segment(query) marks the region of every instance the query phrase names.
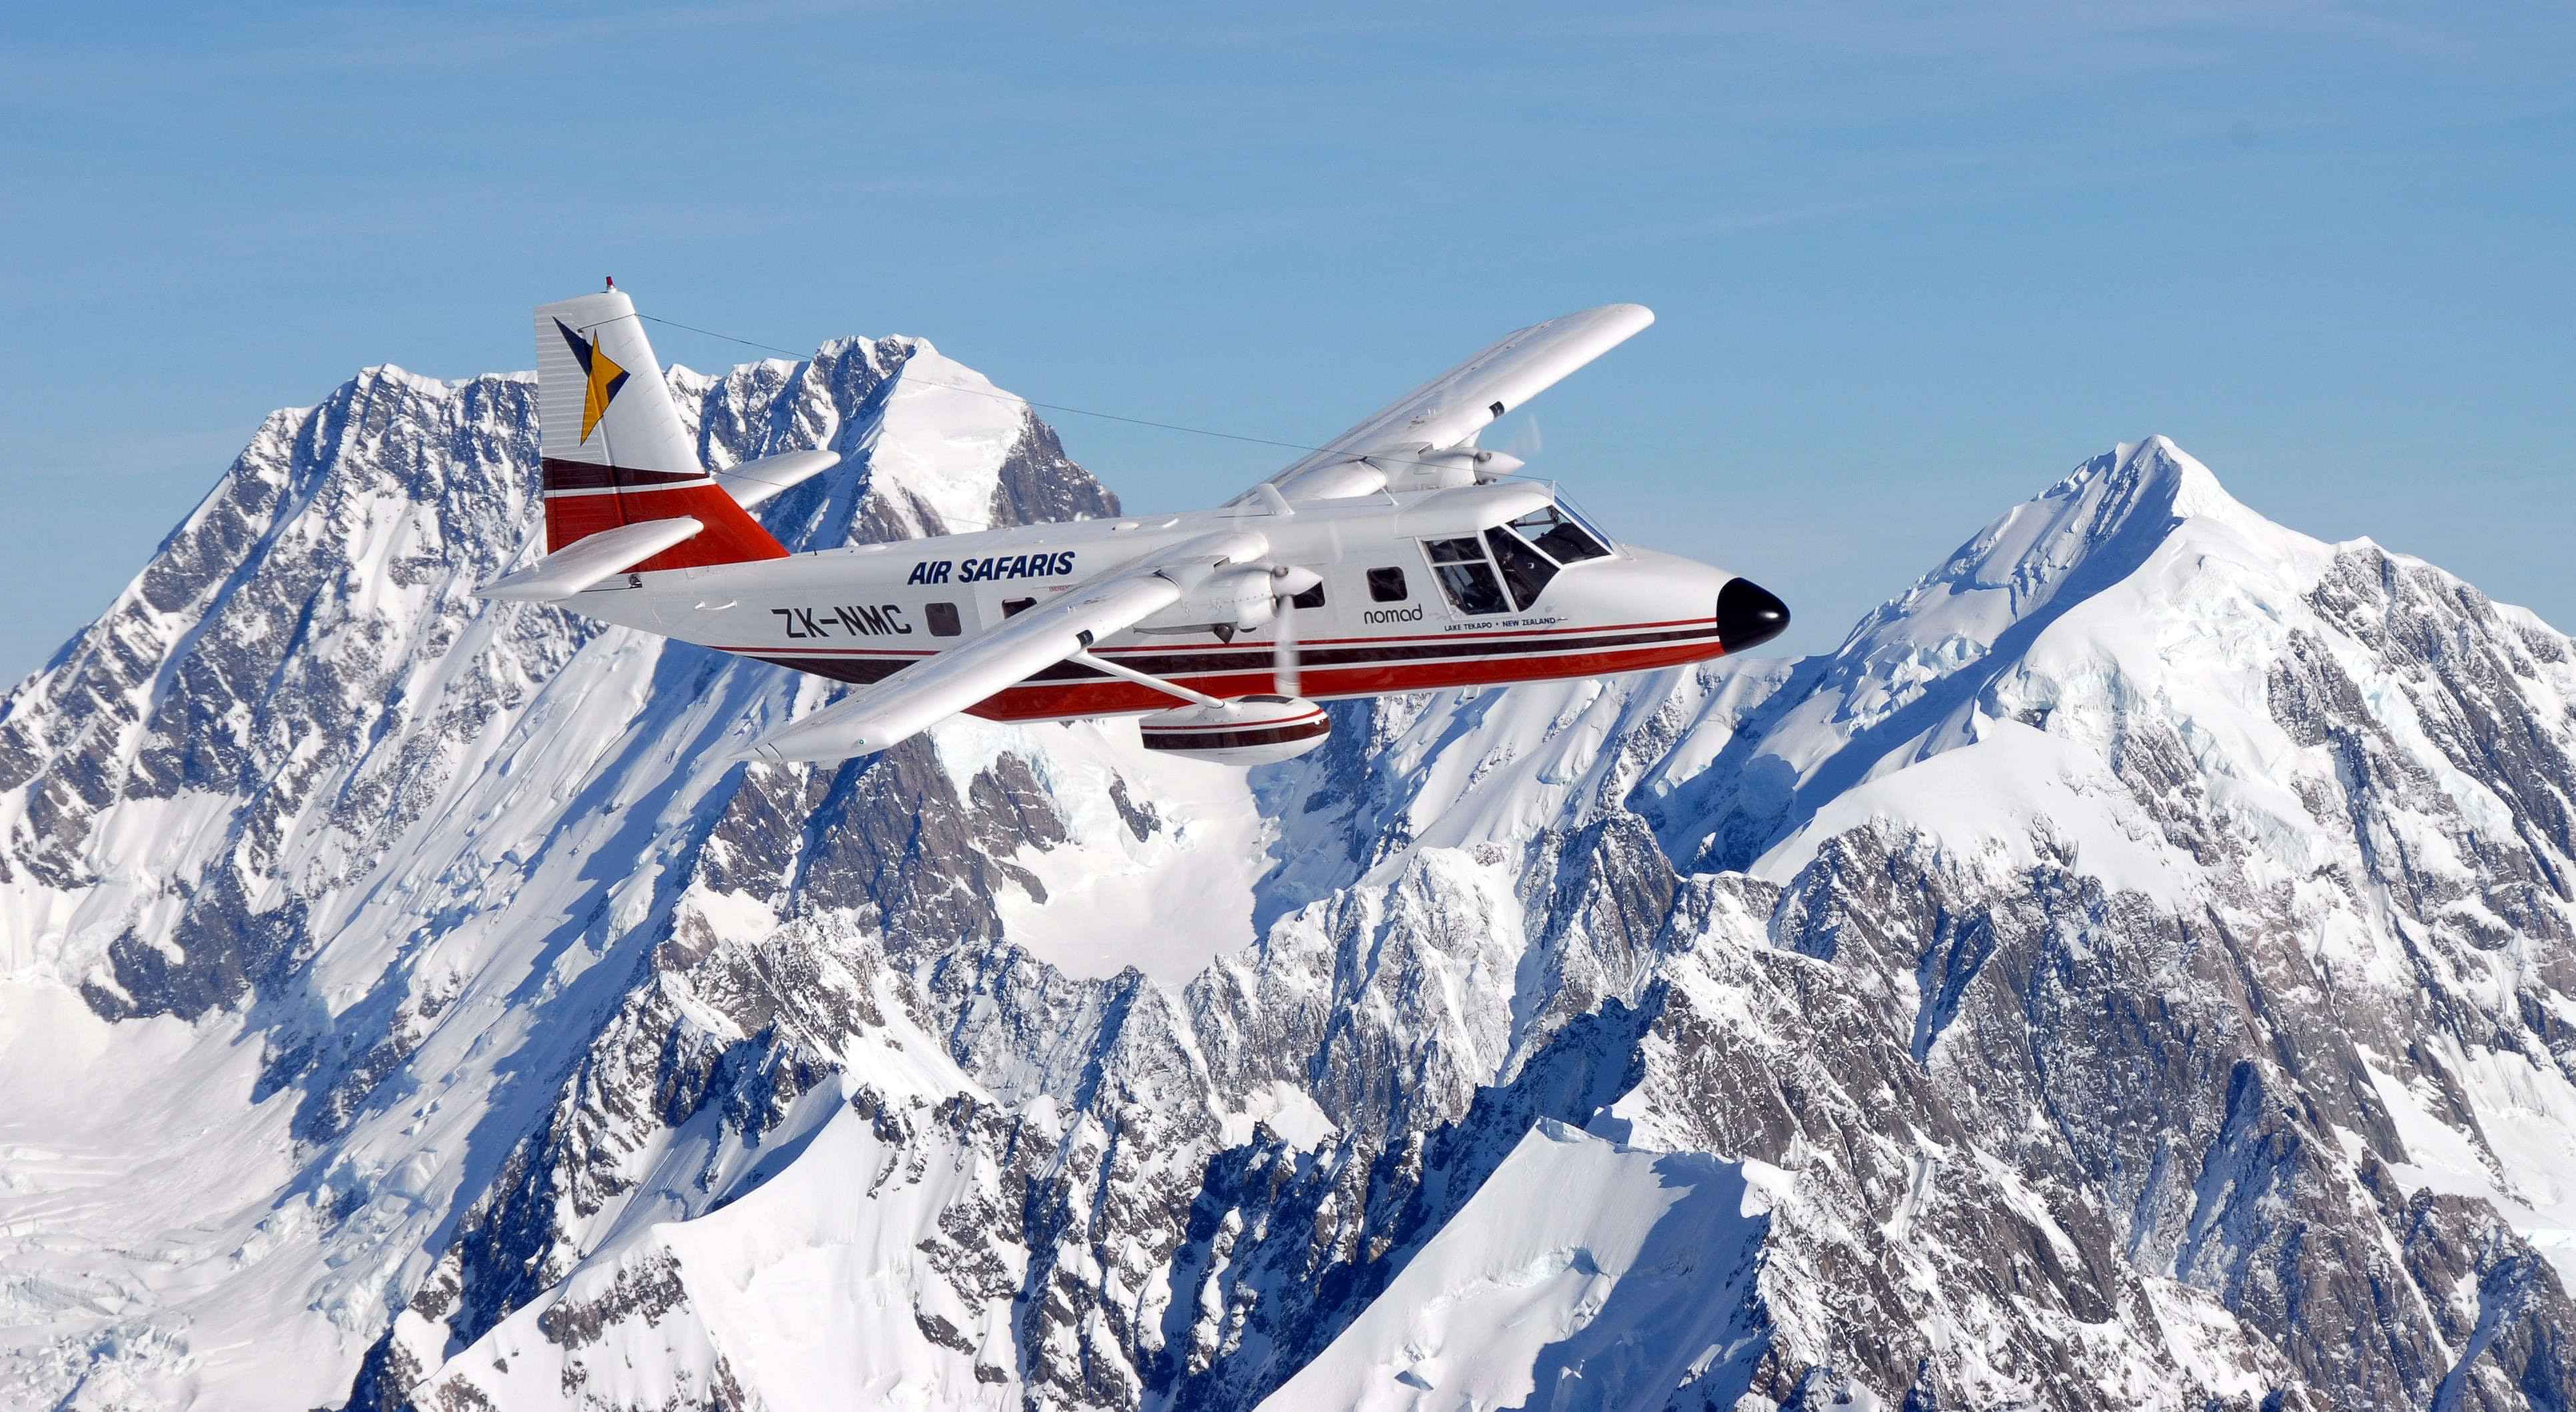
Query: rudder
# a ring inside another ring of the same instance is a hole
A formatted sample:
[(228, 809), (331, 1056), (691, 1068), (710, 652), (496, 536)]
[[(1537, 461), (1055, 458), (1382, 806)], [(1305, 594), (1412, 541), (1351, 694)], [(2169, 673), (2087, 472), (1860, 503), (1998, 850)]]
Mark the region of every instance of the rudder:
[(631, 567), (638, 572), (783, 558), (789, 553), (699, 464), (633, 303), (625, 293), (613, 290), (540, 306), (535, 311), (543, 484), (548, 554), (620, 525), (688, 516), (704, 525), (696, 535)]

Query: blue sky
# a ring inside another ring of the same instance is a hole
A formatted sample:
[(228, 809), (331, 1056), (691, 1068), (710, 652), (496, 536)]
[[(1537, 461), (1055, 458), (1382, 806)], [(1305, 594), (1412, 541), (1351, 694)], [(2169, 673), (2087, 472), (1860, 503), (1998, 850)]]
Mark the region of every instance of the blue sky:
[[(2564, 7), (2291, 3), (1868, 5), (1761, 3), (1636, 8), (1351, 6), (1232, 19), (1215, 10), (797, 4), (518, 9), (497, 7), (57, 9), (0, 19), (0, 286), (4, 453), (23, 493), (17, 552), (0, 557), (0, 680), (31, 670), (107, 602), (274, 406), (308, 404), (375, 361), (447, 377), (530, 365), (525, 309), (616, 275), (650, 313), (796, 348), (842, 333), (917, 333), (1028, 397), (1292, 441), (1320, 440), (1516, 324), (1614, 298), (1651, 303), (1659, 325), (1537, 403), (1548, 473), (1626, 537), (1738, 568), (1780, 591), (1800, 617), (1784, 648), (1818, 651), (2001, 509), (2113, 441), (2171, 434), (2260, 512), (2329, 539), (2371, 534), (2576, 629), (2575, 397), (2576, 21)], [(1141, 510), (1207, 503), (1274, 469), (1288, 453), (1058, 415), (1069, 448)], [(748, 351), (664, 330), (666, 359), (721, 367)]]

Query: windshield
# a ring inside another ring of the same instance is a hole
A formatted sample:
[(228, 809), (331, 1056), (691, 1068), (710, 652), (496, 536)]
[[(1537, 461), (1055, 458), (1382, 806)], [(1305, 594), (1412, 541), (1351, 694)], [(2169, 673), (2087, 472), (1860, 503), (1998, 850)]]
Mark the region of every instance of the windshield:
[(1568, 565), (1609, 555), (1608, 542), (1569, 506), (1560, 502), (1525, 515), (1511, 522), (1511, 528), (1558, 564)]
[(1570, 507), (1559, 503), (1528, 513), (1508, 523), (1484, 529), (1481, 539), (1466, 536), (1422, 541), (1439, 583), (1454, 608), (1463, 613), (1479, 615), (1533, 608), (1549, 583), (1564, 567), (1612, 554), (1607, 541)]

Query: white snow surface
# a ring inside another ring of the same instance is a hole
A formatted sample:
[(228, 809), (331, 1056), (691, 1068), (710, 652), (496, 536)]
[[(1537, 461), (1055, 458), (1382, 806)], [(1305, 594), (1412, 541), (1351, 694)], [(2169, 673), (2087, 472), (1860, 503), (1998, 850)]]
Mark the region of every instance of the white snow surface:
[[(1040, 882), (1039, 890), (1013, 889), (1001, 897), (1001, 913), (1012, 936), (1033, 955), (1075, 977), (1107, 977), (1131, 967), (1177, 989), (1222, 954), (1250, 941), (1256, 885), (1267, 868), (1274, 829), (1255, 806), (1245, 772), (1145, 752), (1132, 719), (1118, 719), (1056, 727), (1001, 727), (963, 717), (940, 728), (942, 756), (961, 756), (976, 768), (1006, 749), (1027, 757), (1068, 808), (1075, 846), (1023, 850), (1018, 859)], [(1139, 839), (1120, 817), (1108, 790), (1117, 779), (1170, 824)]]
[(982, 374), (940, 354), (927, 340), (910, 340), (910, 355), (895, 372), (877, 421), (866, 431), (862, 445), (875, 472), (933, 511), (946, 533), (990, 529), (993, 478), (975, 471), (998, 465), (1024, 435), (1030, 419), (1027, 404), (997, 388)]
[(1541, 1123), (1338, 1340), (1260, 1405), (1266, 1412), (1345, 1407), (1359, 1412), (1528, 1406), (1646, 1406), (1710, 1375), (1751, 1339), (1742, 1321), (1765, 1225), (1766, 1199), (1736, 1167), (1703, 1154), (1636, 1151), (1554, 1123)]
[[(10, 1094), (0, 1111), (0, 1328), (16, 1347), (0, 1389), (10, 1406), (53, 1405), (28, 1395), (40, 1389), (77, 1389), (75, 1407), (247, 1405), (251, 1388), (275, 1406), (323, 1406), (346, 1395), (347, 1340), (363, 1336), (368, 1311), (343, 1279), (287, 1253), (319, 1243), (321, 1192), (299, 1194), (282, 1105), (250, 1105), (256, 1050), (219, 1044), (174, 1018), (109, 1025), (59, 985), (0, 980), (0, 1067)], [(384, 1279), (400, 1256), (361, 1234), (341, 1249), (354, 1277)], [(386, 1203), (398, 1209), (417, 1200), (418, 1168), (391, 1173)]]
[(2462, 1080), (2480, 1128), (2474, 1133), (2436, 1114), (2442, 1100), (2425, 1078), (2402, 1081), (2375, 1061), (2369, 1073), (2411, 1160), (2388, 1164), (2404, 1186), (2485, 1199), (2553, 1265), (2565, 1286), (2576, 1289), (2576, 1088), (2564, 1076), (2515, 1055), (2465, 1051), (2453, 1040), (2447, 1044), (2451, 1072)]
[[(502, 1407), (558, 1406), (568, 1385), (611, 1405), (659, 1406), (704, 1404), (728, 1383), (755, 1406), (790, 1412), (821, 1412), (855, 1406), (1005, 1408), (1019, 1404), (1013, 1388), (976, 1378), (976, 1365), (1009, 1365), (1008, 1330), (980, 1320), (923, 1259), (917, 1246), (937, 1234), (940, 1213), (985, 1178), (972, 1151), (939, 1142), (928, 1155), (889, 1143), (847, 1102), (858, 1086), (847, 1082), (809, 1097), (799, 1128), (778, 1145), (800, 1144), (794, 1161), (729, 1206), (691, 1219), (645, 1223), (610, 1241), (539, 1299), (519, 1310), (443, 1369), (421, 1399), (431, 1404), (464, 1387)], [(928, 1101), (977, 1092), (972, 1082), (938, 1057), (935, 1041), (913, 1031), (889, 1038), (888, 1053), (868, 1066), (875, 1097), (918, 1117)], [(666, 1292), (639, 1313), (612, 1314), (611, 1358), (548, 1335), (546, 1324), (653, 1286)], [(924, 1310), (973, 1331), (979, 1348), (970, 1355), (928, 1340), (918, 1317)], [(888, 1180), (909, 1162), (919, 1165), (927, 1180)]]
[(2176, 852), (2091, 750), (2010, 719), (1974, 721), (1975, 739), (1841, 793), (1755, 865), (1754, 875), (1786, 883), (1812, 862), (1819, 844), (1854, 828), (1877, 823), (1906, 829), (1928, 820), (1946, 847), (1976, 859), (1999, 877), (2037, 865), (2041, 846), (2064, 855), (2071, 866), (2112, 888), (2140, 892), (2173, 911), (2192, 906), (2192, 860)]

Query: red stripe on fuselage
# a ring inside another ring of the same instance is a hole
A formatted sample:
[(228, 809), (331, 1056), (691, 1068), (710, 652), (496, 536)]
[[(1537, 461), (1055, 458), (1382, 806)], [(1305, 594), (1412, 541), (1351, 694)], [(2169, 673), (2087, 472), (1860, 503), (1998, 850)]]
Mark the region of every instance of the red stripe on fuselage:
[[(1383, 665), (1304, 670), (1300, 684), (1309, 697), (1330, 698), (1597, 676), (1657, 669), (1718, 658), (1724, 650), (1713, 638), (1705, 641), (1543, 656), (1495, 657), (1463, 661), (1400, 662)], [(999, 721), (1042, 721), (1168, 709), (1173, 698), (1150, 687), (1118, 680), (1034, 683), (1009, 688), (969, 709), (968, 714)], [(1266, 672), (1212, 675), (1175, 675), (1173, 680), (1220, 698), (1276, 692), (1275, 679)]]
[[(1600, 634), (1712, 625), (1716, 619), (1705, 617), (1615, 624), (1541, 628), (1508, 628), (1486, 631), (1300, 639), (1300, 647), (1369, 646), (1507, 638), (1522, 639), (1584, 634)], [(1102, 656), (1149, 655), (1178, 651), (1220, 652), (1244, 650), (1240, 645), (1221, 643), (1142, 644), (1094, 650)], [(1246, 645), (1263, 646), (1262, 640), (1246, 639)]]
[[(1710, 618), (1541, 631), (1345, 639), (1334, 654), (1347, 658), (1367, 655), (1363, 644), (1384, 649), (1380, 660), (1321, 664), (1309, 658), (1301, 674), (1304, 695), (1322, 698), (1358, 697), (1412, 691), (1589, 677), (1650, 670), (1714, 659), (1724, 654)], [(1169, 710), (1174, 698), (1149, 686), (1099, 675), (1030, 680), (969, 707), (966, 713), (1001, 721), (1062, 720)], [(839, 680), (870, 684), (934, 654), (909, 649), (795, 647), (716, 648)], [(1218, 671), (1165, 668), (1159, 675), (1208, 695), (1226, 698), (1278, 693), (1267, 644), (1247, 641), (1209, 646), (1241, 663), (1249, 657), (1261, 666)], [(1553, 649), (1549, 638), (1560, 631), (1612, 638), (1629, 633), (1630, 646), (1612, 642), (1584, 650)], [(1427, 646), (1470, 637), (1519, 640), (1481, 642), (1468, 654), (1426, 657)], [(1117, 650), (1121, 657), (1165, 655), (1165, 644)], [(1651, 631), (1674, 626), (1698, 628), (1698, 632)]]
[[(1420, 645), (1499, 639), (1490, 651), (1468, 655), (1507, 656), (1519, 645), (1535, 651), (1551, 650), (1545, 639), (1577, 634), (1607, 637), (1670, 628), (1714, 631), (1714, 618), (1700, 618), (1558, 628), (1506, 630), (1488, 632), (1351, 637), (1301, 640), (1299, 649), (1310, 652), (1339, 647), (1401, 649)], [(1116, 659), (1259, 654), (1265, 658), (1276, 649), (1271, 640), (1246, 638), (1232, 643), (1148, 643), (1091, 649), (1096, 655)], [(755, 646), (710, 644), (712, 650), (773, 660), (788, 657), (854, 657), (917, 660), (939, 655), (939, 650), (868, 647)], [(1672, 638), (1698, 634), (1661, 633), (1661, 637)]]

